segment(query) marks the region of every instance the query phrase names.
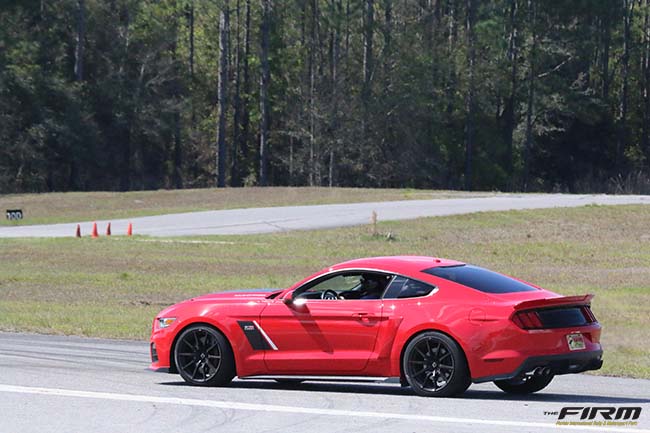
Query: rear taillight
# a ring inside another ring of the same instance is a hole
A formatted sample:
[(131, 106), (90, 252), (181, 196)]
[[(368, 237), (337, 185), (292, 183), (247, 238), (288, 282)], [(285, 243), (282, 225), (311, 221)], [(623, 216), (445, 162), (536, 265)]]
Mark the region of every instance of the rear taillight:
[(529, 311), (525, 311), (519, 312), (514, 315), (512, 319), (515, 324), (519, 327), (523, 329), (538, 329), (543, 328), (540, 318), (536, 311), (533, 310)]
[(547, 308), (532, 310), (527, 310), (516, 312), (512, 317), (512, 321), (519, 327), (526, 330), (561, 328), (590, 325), (597, 322), (589, 306), (583, 306)]

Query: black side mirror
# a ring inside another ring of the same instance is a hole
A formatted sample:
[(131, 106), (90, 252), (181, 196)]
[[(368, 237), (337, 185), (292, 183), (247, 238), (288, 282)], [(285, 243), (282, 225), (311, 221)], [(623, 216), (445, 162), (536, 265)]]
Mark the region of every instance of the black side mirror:
[(297, 297), (299, 298), (294, 298), (293, 293), (289, 296), (288, 296), (283, 299), (283, 303), (289, 307), (294, 309), (297, 310), (305, 310), (307, 309), (307, 305), (306, 303), (307, 299), (305, 298)]

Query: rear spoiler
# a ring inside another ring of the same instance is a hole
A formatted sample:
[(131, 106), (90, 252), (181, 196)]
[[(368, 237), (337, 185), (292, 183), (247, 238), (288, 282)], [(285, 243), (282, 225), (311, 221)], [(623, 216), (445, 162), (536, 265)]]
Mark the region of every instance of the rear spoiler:
[(551, 298), (539, 299), (521, 302), (513, 307), (516, 311), (540, 308), (548, 308), (562, 306), (589, 305), (594, 296), (593, 294), (585, 294), (587, 295), (572, 296)]

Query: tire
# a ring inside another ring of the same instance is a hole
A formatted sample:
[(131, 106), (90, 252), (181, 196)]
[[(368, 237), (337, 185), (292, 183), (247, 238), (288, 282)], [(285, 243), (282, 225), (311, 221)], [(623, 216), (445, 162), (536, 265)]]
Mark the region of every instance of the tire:
[(528, 376), (524, 378), (518, 378), (507, 380), (499, 380), (494, 382), (495, 385), (506, 393), (517, 394), (530, 394), (544, 389), (553, 379), (555, 375), (549, 374), (551, 375), (539, 376)]
[(219, 331), (208, 325), (193, 325), (183, 330), (179, 336), (174, 348), (174, 359), (177, 370), (183, 379), (190, 384), (200, 386), (222, 386), (228, 384), (235, 377), (235, 366), (233, 352), (227, 340)]
[(459, 395), (469, 387), (471, 381), (465, 356), (459, 345), (450, 337), (439, 332), (429, 331), (418, 335), (410, 341), (406, 347), (402, 361), (402, 367), (406, 380), (416, 394), (429, 397), (447, 397)]

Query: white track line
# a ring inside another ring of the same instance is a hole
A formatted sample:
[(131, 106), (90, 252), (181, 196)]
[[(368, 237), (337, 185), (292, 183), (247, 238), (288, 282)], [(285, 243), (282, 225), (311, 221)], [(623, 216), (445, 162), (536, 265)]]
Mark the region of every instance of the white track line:
[(299, 414), (369, 418), (399, 419), (399, 420), (435, 422), (457, 424), (472, 424), (496, 426), (506, 426), (530, 428), (608, 432), (639, 433), (650, 433), (648, 429), (584, 426), (560, 426), (550, 423), (476, 419), (393, 413), (328, 409), (245, 403), (230, 401), (221, 401), (166, 397), (83, 391), (63, 389), (4, 385), (0, 384), (0, 393), (15, 393), (106, 400), (166, 404), (215, 408), (227, 410), (239, 410)]

